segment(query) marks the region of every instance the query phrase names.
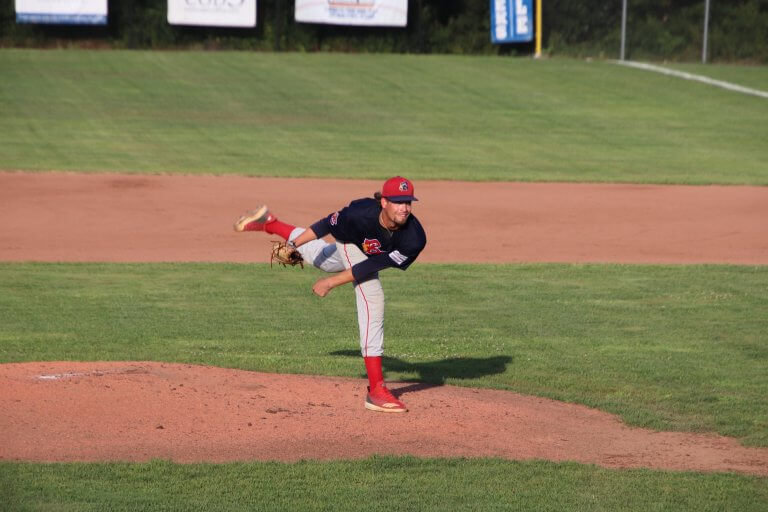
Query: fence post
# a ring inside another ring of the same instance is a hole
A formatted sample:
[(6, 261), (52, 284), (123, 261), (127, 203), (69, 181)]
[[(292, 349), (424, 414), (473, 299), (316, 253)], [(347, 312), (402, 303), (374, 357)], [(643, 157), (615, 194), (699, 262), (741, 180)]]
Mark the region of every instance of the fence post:
[(626, 31), (627, 9), (627, 0), (623, 0), (622, 5), (622, 10), (621, 33), (621, 40), (620, 59), (621, 61), (625, 60), (625, 49)]
[(705, 0), (705, 9), (704, 24), (703, 33), (702, 56), (702, 63), (707, 63), (708, 43), (708, 30), (709, 18), (710, 4), (710, 0)]
[(542, 53), (542, 0), (536, 0), (535, 7), (535, 51), (534, 58), (540, 58)]

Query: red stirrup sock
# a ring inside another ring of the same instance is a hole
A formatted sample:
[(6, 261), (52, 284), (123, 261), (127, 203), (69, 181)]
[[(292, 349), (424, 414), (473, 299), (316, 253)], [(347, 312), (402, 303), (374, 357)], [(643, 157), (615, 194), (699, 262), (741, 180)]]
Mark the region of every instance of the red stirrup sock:
[(369, 382), (370, 389), (373, 390), (378, 384), (383, 383), (382, 357), (380, 355), (375, 357), (364, 357), (365, 364)]
[(271, 234), (276, 234), (283, 238), (287, 241), (289, 238), (291, 233), (295, 228), (295, 226), (290, 225), (276, 219), (274, 221), (266, 223), (264, 227), (265, 232)]

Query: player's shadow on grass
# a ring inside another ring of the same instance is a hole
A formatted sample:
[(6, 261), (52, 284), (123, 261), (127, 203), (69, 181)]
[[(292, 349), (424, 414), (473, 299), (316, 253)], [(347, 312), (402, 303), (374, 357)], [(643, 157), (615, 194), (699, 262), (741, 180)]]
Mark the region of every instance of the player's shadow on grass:
[[(410, 382), (414, 384), (393, 390), (394, 394), (398, 395), (444, 385), (447, 378), (462, 379), (471, 379), (505, 372), (508, 364), (512, 362), (513, 358), (509, 356), (496, 356), (484, 358), (457, 357), (434, 361), (418, 363), (412, 363), (394, 357), (382, 356), (382, 362), (384, 370), (406, 373), (417, 373), (419, 378), (403, 378), (402, 382)], [(356, 350), (341, 350), (332, 352), (331, 355), (360, 358), (360, 352)]]

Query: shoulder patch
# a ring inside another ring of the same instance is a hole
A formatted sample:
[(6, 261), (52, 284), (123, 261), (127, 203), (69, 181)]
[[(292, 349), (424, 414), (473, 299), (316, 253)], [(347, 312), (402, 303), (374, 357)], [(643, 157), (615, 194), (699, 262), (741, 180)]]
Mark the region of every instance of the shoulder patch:
[(394, 251), (389, 253), (389, 257), (398, 265), (402, 265), (408, 258), (408, 257), (404, 255), (397, 250)]

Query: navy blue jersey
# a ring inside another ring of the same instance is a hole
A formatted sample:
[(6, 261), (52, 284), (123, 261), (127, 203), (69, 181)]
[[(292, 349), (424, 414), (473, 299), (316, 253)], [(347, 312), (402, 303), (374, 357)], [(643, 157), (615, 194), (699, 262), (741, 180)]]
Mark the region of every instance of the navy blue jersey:
[(379, 221), (381, 206), (378, 200), (371, 198), (354, 200), (346, 207), (313, 224), (311, 228), (319, 238), (330, 233), (337, 241), (354, 244), (368, 256), (367, 260), (352, 266), (353, 275), (359, 283), (375, 272), (390, 267), (395, 267), (404, 270), (415, 260), (426, 245), (426, 236), (423, 227), (415, 216), (410, 215), (405, 224), (396, 230), (390, 231), (383, 227)]

